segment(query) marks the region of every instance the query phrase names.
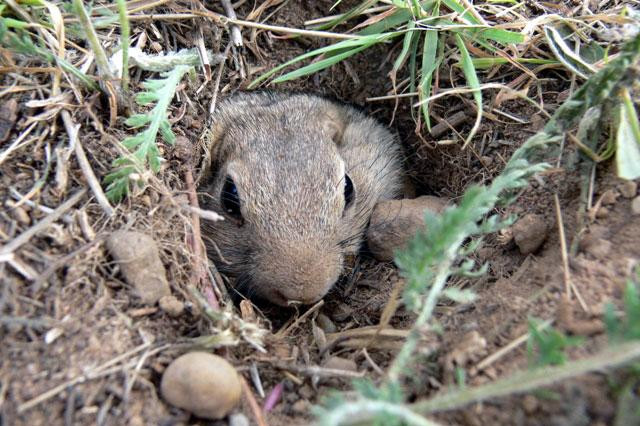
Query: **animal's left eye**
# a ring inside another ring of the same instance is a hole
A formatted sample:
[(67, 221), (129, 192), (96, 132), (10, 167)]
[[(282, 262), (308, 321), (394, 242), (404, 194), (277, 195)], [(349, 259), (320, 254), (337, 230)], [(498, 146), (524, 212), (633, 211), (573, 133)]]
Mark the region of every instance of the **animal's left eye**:
[(355, 193), (354, 188), (352, 181), (349, 176), (345, 174), (344, 179), (344, 188), (345, 206), (345, 210), (352, 204), (355, 197)]

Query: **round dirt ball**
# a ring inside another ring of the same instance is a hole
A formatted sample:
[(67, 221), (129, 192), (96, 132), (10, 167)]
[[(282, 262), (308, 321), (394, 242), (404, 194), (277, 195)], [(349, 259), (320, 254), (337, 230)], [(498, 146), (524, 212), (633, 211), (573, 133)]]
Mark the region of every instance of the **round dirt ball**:
[(163, 375), (161, 385), (161, 393), (165, 400), (172, 405), (183, 409), (199, 417), (207, 419), (219, 419), (225, 417), (238, 404), (241, 394), (241, 385), (239, 376), (231, 364), (219, 356), (204, 352), (192, 352), (181, 356), (175, 360), (168, 366)]

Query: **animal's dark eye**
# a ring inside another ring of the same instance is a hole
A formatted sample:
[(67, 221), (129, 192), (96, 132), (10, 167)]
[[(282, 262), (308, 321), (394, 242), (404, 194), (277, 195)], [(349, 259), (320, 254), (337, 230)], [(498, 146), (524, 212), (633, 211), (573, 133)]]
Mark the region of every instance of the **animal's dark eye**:
[(237, 188), (233, 180), (230, 176), (227, 176), (224, 183), (221, 194), (221, 202), (222, 206), (226, 213), (237, 219), (242, 219), (242, 216), (240, 208), (240, 202)]
[(352, 181), (349, 176), (345, 174), (344, 185), (345, 208), (345, 210), (351, 205), (355, 197), (355, 193)]

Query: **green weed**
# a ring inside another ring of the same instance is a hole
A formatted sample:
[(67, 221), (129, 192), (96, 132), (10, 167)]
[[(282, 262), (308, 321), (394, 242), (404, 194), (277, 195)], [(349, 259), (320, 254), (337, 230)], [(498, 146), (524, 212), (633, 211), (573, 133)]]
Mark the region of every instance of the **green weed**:
[(135, 99), (140, 106), (148, 106), (155, 102), (155, 106), (146, 114), (134, 114), (124, 122), (133, 129), (147, 128), (134, 135), (125, 139), (122, 143), (128, 150), (135, 150), (131, 155), (118, 158), (112, 164), (118, 169), (106, 176), (104, 180), (107, 185), (106, 195), (111, 200), (117, 202), (129, 193), (132, 179), (141, 185), (147, 164), (155, 174), (160, 170), (161, 159), (156, 140), (159, 132), (166, 143), (173, 144), (176, 139), (167, 117), (167, 112), (176, 89), (183, 76), (193, 68), (189, 66), (181, 65), (164, 74), (165, 78), (156, 80), (147, 80), (142, 84), (146, 91), (139, 93)]

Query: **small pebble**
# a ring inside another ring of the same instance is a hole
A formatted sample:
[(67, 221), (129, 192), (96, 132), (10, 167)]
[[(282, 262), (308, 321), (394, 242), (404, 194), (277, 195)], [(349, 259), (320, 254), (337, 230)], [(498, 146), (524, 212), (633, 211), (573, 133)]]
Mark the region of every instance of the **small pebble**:
[(619, 195), (619, 194), (611, 188), (603, 193), (601, 197), (601, 201), (602, 205), (610, 205), (615, 204)]
[(229, 416), (229, 426), (250, 426), (250, 423), (248, 419), (244, 414), (240, 413), (234, 413)]
[(178, 300), (175, 296), (169, 295), (167, 296), (163, 296), (159, 301), (159, 305), (161, 309), (169, 315), (173, 317), (178, 317), (183, 313), (184, 309), (184, 304)]
[(633, 216), (634, 215), (640, 215), (640, 196), (636, 196), (638, 197), (634, 198), (631, 204), (631, 208)]
[(368, 247), (375, 258), (381, 261), (393, 261), (395, 251), (405, 246), (410, 239), (416, 235), (418, 231), (424, 229), (424, 213), (426, 209), (434, 213), (441, 213), (449, 203), (442, 198), (431, 196), (422, 196), (415, 199), (389, 200), (379, 202), (374, 208), (367, 234)]
[(337, 330), (337, 328), (333, 322), (329, 317), (324, 314), (320, 313), (317, 317), (316, 320), (319, 327), (326, 333), (335, 333)]
[(621, 194), (624, 198), (630, 199), (636, 196), (637, 190), (637, 183), (629, 180), (630, 181), (626, 181), (620, 185), (619, 190)]
[(529, 415), (533, 414), (537, 409), (538, 407), (538, 401), (536, 397), (532, 395), (526, 395), (523, 399), (522, 403), (524, 411)]
[(291, 407), (292, 411), (302, 414), (303, 413), (307, 413), (309, 410), (309, 402), (303, 399), (299, 399), (298, 401), (294, 403)]
[(527, 214), (516, 222), (512, 228), (515, 242), (522, 254), (529, 254), (534, 252), (539, 249), (547, 237), (548, 229), (547, 224), (542, 216), (535, 214)]
[(167, 402), (194, 414), (199, 417), (209, 419), (219, 419), (229, 414), (240, 401), (241, 391), (240, 379), (234, 367), (224, 359), (216, 355), (204, 352), (192, 352), (181, 356), (172, 362), (164, 372), (161, 383), (161, 394)]
[(336, 356), (334, 356), (329, 358), (323, 363), (323, 367), (330, 369), (342, 370), (347, 371), (358, 372), (357, 365), (353, 360)]
[(158, 246), (151, 237), (143, 233), (131, 231), (116, 231), (106, 241), (107, 248), (114, 259), (120, 266), (124, 278), (134, 289), (143, 304), (154, 305), (160, 298), (171, 294), (164, 266), (160, 259)]

